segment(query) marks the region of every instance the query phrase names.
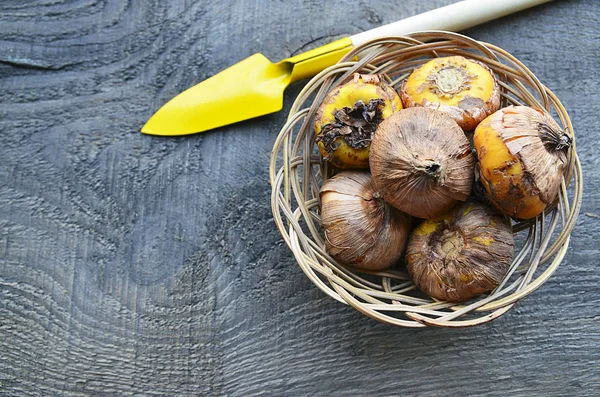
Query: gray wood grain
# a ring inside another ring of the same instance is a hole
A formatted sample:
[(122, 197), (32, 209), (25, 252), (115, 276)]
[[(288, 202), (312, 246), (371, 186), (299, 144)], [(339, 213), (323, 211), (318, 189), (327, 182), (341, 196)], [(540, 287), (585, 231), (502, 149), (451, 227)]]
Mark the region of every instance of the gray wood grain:
[[(600, 272), (598, 268), (600, 217), (599, 135), (600, 115), (600, 1), (558, 1), (466, 31), (472, 37), (494, 43), (517, 56), (560, 97), (572, 117), (585, 177), (584, 206), (563, 265), (545, 285), (493, 323), (467, 330), (399, 329), (380, 324), (325, 296), (302, 273), (275, 228), (269, 207), (268, 158), (275, 135), (285, 119), (285, 111), (199, 135), (170, 139), (140, 135), (140, 126), (156, 109), (185, 88), (258, 51), (276, 60), (348, 35), (453, 2), (449, 0), (346, 1), (239, 1), (3, 0), (0, 4), (0, 396), (197, 395), (249, 396), (254, 395), (374, 395), (597, 396), (600, 392)], [(301, 87), (300, 81), (285, 92), (286, 110)]]

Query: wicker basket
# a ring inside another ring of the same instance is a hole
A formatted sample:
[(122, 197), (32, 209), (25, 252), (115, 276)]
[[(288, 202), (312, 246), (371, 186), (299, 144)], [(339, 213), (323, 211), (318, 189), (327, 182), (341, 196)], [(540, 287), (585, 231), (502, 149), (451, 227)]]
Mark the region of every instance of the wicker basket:
[[(278, 135), (271, 154), (270, 171), (272, 210), (277, 226), (304, 273), (327, 295), (371, 317), (386, 323), (407, 327), (437, 326), (450, 327), (462, 327), (478, 325), (495, 319), (509, 310), (520, 300), (541, 286), (555, 271), (564, 257), (568, 247), (570, 236), (580, 210), (582, 191), (582, 172), (577, 155), (573, 130), (568, 114), (556, 96), (537, 79), (522, 63), (502, 49), (455, 33), (430, 31), (414, 33), (403, 37), (389, 37), (375, 40), (355, 49), (335, 65), (323, 71), (309, 82), (299, 94), (291, 109), (287, 122)], [(415, 288), (403, 266), (383, 271), (371, 272), (340, 265), (325, 252), (323, 235), (319, 225), (319, 190), (324, 179), (333, 175), (332, 167), (322, 161), (316, 145), (313, 124), (315, 112), (325, 95), (335, 87), (349, 80), (355, 72), (380, 74), (397, 89), (412, 70), (432, 58), (452, 55), (460, 55), (477, 60), (489, 66), (496, 74), (502, 90), (502, 107), (512, 104), (524, 104), (547, 110), (574, 139), (569, 155), (570, 162), (557, 204), (535, 219), (513, 223), (516, 244), (514, 260), (506, 277), (494, 291), (464, 304), (451, 303), (425, 298)]]

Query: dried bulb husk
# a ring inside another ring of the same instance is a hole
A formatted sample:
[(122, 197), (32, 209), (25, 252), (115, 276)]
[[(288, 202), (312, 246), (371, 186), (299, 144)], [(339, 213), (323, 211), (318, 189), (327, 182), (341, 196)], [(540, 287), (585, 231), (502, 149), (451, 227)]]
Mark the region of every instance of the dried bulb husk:
[(478, 166), (479, 179), (491, 204), (502, 213), (517, 219), (530, 219), (543, 212), (547, 206), (557, 199), (562, 179), (568, 164), (567, 155), (571, 140), (550, 116), (539, 110), (524, 106), (509, 106), (498, 111), (484, 120), (476, 129), (474, 135), (474, 144), (479, 161)]
[(465, 131), (471, 131), (486, 117), (500, 108), (500, 89), (493, 73), (487, 66), (477, 61), (459, 56), (432, 59), (414, 71), (402, 85), (400, 94), (404, 107), (423, 106), (449, 114)]
[(403, 109), (380, 123), (371, 146), (370, 164), (371, 172), (379, 190), (386, 202), (406, 213), (419, 218), (430, 218), (438, 216), (446, 212), (459, 201), (465, 201), (471, 192), (474, 176), (474, 159), (469, 142), (462, 129), (448, 115), (423, 107)]
[(376, 270), (388, 268), (395, 264), (402, 257), (410, 229), (410, 217), (385, 203), (377, 194), (373, 180), (369, 173), (358, 171), (345, 171), (338, 174), (324, 183), (320, 191), (321, 205), (321, 222), (326, 238), (326, 250), (330, 255), (341, 263), (365, 269)]
[(514, 241), (510, 220), (484, 203), (467, 202), (457, 207), (449, 213), (441, 217), (423, 222), (411, 233), (406, 254), (408, 271), (418, 289), (435, 299), (456, 302), (466, 301), (483, 293), (488, 292), (496, 288), (508, 272), (514, 253)]
[(369, 148), (374, 133), (378, 124), (394, 112), (402, 108), (402, 103), (396, 91), (377, 75), (365, 75), (355, 74), (353, 80), (332, 90), (325, 98), (315, 116), (314, 128), (317, 135), (317, 143), (322, 157), (337, 167), (344, 169), (359, 169), (368, 167)]

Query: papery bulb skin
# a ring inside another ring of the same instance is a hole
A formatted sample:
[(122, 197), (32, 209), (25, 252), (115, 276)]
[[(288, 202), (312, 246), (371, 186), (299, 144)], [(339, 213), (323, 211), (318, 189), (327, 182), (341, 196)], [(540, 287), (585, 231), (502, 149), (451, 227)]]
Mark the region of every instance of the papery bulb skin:
[(494, 289), (507, 274), (514, 255), (514, 241), (510, 220), (484, 203), (466, 202), (456, 207), (450, 212), (440, 217), (425, 221), (412, 231), (406, 251), (407, 269), (417, 288), (426, 294), (438, 300), (457, 302), (463, 302)]
[(343, 171), (325, 182), (320, 190), (321, 208), (321, 224), (324, 231), (327, 252), (340, 263), (368, 270), (379, 270), (389, 268), (398, 262), (404, 251), (411, 225), (411, 218), (384, 202), (377, 192), (372, 178), (368, 172), (354, 171)]
[(460, 201), (465, 201), (471, 192), (474, 178), (474, 159), (469, 142), (463, 131), (453, 119), (447, 115), (424, 107), (414, 107), (397, 112), (382, 122), (379, 126), (371, 146), (370, 165), (371, 172), (379, 190), (386, 202), (408, 214), (420, 218), (432, 218), (443, 214)]

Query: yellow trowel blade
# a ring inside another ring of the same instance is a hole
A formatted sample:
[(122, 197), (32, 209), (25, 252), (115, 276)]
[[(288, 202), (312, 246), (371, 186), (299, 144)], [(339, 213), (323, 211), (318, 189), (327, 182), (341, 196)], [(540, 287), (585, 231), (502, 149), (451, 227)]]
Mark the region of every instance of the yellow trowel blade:
[(345, 38), (274, 64), (261, 54), (255, 54), (181, 93), (167, 103), (154, 114), (142, 128), (143, 133), (155, 135), (176, 136), (196, 133), (282, 110), (283, 103), (283, 92), (290, 82), (313, 75), (336, 62), (352, 48), (351, 39)]
[(261, 54), (256, 54), (179, 94), (158, 110), (142, 128), (142, 133), (158, 135), (182, 135), (200, 132), (280, 110), (283, 104), (283, 93), (290, 81), (292, 65), (280, 64), (274, 64)]

